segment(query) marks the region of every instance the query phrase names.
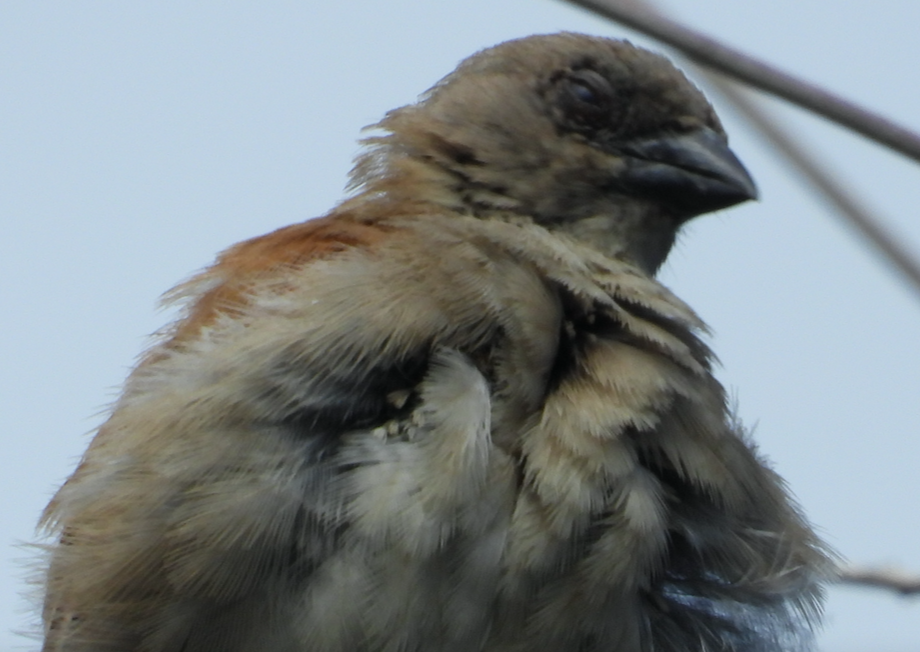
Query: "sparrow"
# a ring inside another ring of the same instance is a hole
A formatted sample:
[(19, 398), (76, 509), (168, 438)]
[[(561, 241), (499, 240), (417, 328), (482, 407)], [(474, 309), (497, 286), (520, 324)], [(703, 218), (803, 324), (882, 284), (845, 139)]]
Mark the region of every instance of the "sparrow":
[(724, 130), (705, 96), (663, 57), (618, 40), (562, 32), (513, 40), (474, 54), (411, 105), (389, 112), (364, 142), (346, 199), (326, 215), (232, 246), (207, 269), (168, 295), (184, 312), (143, 357), (76, 469), (46, 508), (41, 523), (51, 538), (44, 573), (45, 652), (672, 652), (796, 650), (809, 648), (829, 567), (828, 552), (728, 406), (699, 317), (654, 277), (688, 219), (757, 197), (754, 182), (728, 146)]

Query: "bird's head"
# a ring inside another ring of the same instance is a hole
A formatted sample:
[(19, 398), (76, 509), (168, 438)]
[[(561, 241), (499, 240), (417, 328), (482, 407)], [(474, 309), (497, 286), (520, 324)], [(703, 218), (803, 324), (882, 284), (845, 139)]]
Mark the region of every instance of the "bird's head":
[(471, 56), (413, 105), (391, 111), (378, 126), (389, 134), (369, 139), (370, 149), (356, 168), (354, 185), (402, 200), (423, 200), (484, 217), (523, 215), (552, 230), (563, 231), (593, 244), (611, 255), (628, 258), (652, 274), (664, 260), (682, 223), (694, 216), (757, 197), (753, 180), (729, 148), (720, 122), (703, 94), (663, 57), (617, 40), (565, 33), (509, 41)]

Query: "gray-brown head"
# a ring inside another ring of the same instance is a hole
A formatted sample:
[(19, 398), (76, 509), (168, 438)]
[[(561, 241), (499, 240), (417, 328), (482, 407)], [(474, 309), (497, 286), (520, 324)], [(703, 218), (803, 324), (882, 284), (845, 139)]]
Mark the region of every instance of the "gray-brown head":
[(510, 41), (474, 54), (424, 95), (419, 103), (390, 112), (378, 126), (391, 135), (369, 139), (372, 149), (356, 169), (355, 185), (416, 201), (420, 199), (483, 216), (516, 214), (528, 216), (545, 226), (586, 239), (608, 253), (629, 258), (652, 273), (666, 257), (680, 225), (693, 216), (733, 205), (757, 196), (752, 179), (728, 147), (722, 126), (704, 95), (664, 58), (625, 42), (562, 32)]

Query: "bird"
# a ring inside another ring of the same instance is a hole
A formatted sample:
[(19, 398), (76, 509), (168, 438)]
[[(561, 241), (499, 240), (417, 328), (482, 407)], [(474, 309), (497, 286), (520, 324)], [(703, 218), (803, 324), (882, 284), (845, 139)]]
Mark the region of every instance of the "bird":
[(476, 52), (412, 104), (389, 112), (363, 141), (345, 198), (327, 214), (233, 245), (212, 264), (165, 296), (182, 313), (140, 360), (74, 472), (54, 496), (40, 520), (47, 543), (43, 577), (44, 652), (669, 652), (805, 650), (812, 646), (832, 556), (740, 421), (714, 372), (705, 323), (655, 277), (684, 223), (757, 197), (755, 182), (728, 145), (726, 132), (705, 95), (664, 57), (621, 40), (564, 32), (516, 39)]

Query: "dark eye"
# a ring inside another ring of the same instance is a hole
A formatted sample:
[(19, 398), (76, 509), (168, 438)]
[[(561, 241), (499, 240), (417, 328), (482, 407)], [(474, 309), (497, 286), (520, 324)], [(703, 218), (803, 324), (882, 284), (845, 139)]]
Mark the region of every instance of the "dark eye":
[(597, 127), (611, 118), (610, 114), (613, 108), (614, 92), (608, 80), (596, 71), (587, 69), (572, 71), (559, 80), (559, 104), (567, 120), (578, 126)]
[(582, 102), (596, 105), (600, 103), (600, 99), (598, 95), (584, 80), (574, 79), (570, 81), (570, 89), (573, 97)]

